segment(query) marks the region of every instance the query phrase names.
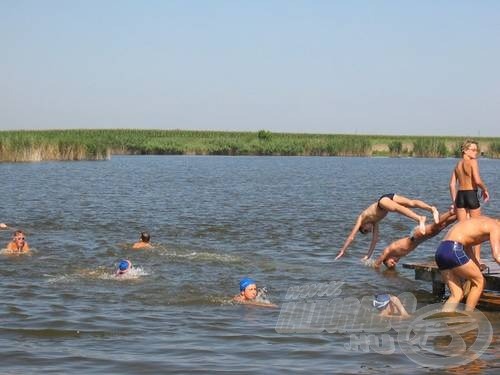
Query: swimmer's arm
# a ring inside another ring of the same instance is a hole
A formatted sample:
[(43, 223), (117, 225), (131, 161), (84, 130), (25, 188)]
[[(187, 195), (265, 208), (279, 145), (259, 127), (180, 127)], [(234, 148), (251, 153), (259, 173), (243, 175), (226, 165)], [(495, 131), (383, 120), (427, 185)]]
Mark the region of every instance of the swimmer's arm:
[(455, 205), (456, 195), (457, 194), (456, 187), (457, 176), (456, 175), (455, 169), (454, 169), (451, 175), (449, 186), (450, 194), (453, 206)]
[(401, 317), (406, 318), (410, 316), (402, 303), (398, 297), (394, 296), (391, 295), (390, 299), (391, 301), (397, 309)]
[(379, 226), (378, 222), (373, 224), (372, 238), (368, 252), (364, 259), (368, 259), (371, 257), (377, 243), (379, 239)]
[(377, 268), (379, 268), (386, 259), (390, 251), (389, 247), (386, 247), (383, 252), (376, 260), (374, 263), (374, 267)]
[(473, 180), (477, 186), (481, 188), (482, 192), (483, 201), (486, 202), (489, 200), (489, 192), (481, 178), (479, 172), (479, 168), (477, 160), (471, 160), (472, 174)]
[(344, 255), (346, 250), (350, 245), (353, 241), (358, 231), (362, 224), (363, 219), (363, 215), (359, 215), (355, 224), (350, 234), (347, 238), (342, 248), (339, 253), (336, 257), (335, 260), (336, 260), (343, 256)]
[(256, 301), (248, 301), (242, 303), (253, 306), (264, 307), (268, 307), (275, 308), (279, 307), (275, 304), (271, 303), (260, 302)]

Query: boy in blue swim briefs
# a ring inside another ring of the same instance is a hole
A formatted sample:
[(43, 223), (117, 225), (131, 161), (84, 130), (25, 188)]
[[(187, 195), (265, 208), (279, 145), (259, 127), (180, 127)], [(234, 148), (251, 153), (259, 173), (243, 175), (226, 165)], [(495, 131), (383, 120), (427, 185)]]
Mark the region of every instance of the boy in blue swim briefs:
[(480, 244), (489, 240), (490, 242), (493, 259), (500, 265), (500, 220), (482, 216), (481, 217), (473, 218), (459, 222), (450, 229), (438, 247), (435, 254), (435, 261), (439, 268), (443, 280), (447, 285), (450, 291), (450, 296), (443, 307), (443, 311), (454, 311), (462, 299), (464, 295), (462, 288), (462, 280), (469, 280), (471, 284), (470, 291), (466, 298), (466, 310), (470, 312), (474, 310), (481, 295), (484, 287), (484, 279), (480, 269), (479, 261), (472, 250), (472, 246)]

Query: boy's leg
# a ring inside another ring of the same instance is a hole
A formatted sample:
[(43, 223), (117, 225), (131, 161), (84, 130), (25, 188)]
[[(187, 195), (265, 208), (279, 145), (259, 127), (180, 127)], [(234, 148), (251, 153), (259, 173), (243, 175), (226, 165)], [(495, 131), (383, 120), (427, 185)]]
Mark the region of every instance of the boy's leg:
[(425, 234), (425, 223), (426, 217), (418, 215), (414, 212), (405, 206), (401, 204), (396, 201), (396, 196), (399, 199), (400, 196), (395, 195), (393, 200), (386, 197), (381, 199), (379, 202), (380, 206), (387, 211), (393, 212), (397, 212), (401, 214), (418, 222), (419, 224), (419, 228), (422, 234)]
[(457, 283), (460, 287), (460, 278), (472, 281), (471, 284), (470, 290), (466, 299), (466, 311), (473, 311), (475, 308), (483, 291), (484, 287), (484, 278), (478, 266), (470, 259), (466, 264), (455, 268), (450, 271), (454, 274), (455, 279), (459, 281)]
[(413, 199), (409, 199), (403, 196), (395, 194), (393, 198), (394, 201), (399, 204), (406, 207), (418, 208), (426, 210), (432, 213), (435, 224), (439, 222), (439, 213), (436, 207), (430, 205), (420, 200)]
[(463, 291), (461, 285), (460, 280), (457, 276), (453, 274), (452, 270), (445, 270), (441, 272), (442, 278), (448, 287), (450, 291), (450, 296), (443, 306), (443, 311), (448, 312), (454, 312), (456, 309), (458, 304), (462, 300), (463, 296)]

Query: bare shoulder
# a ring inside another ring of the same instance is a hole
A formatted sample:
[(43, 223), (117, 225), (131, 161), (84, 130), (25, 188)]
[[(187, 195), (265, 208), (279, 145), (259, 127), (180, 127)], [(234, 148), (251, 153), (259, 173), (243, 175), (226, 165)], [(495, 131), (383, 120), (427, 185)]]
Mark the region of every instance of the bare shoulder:
[(465, 161), (465, 165), (468, 167), (474, 168), (478, 166), (478, 160), (476, 159), (469, 159)]

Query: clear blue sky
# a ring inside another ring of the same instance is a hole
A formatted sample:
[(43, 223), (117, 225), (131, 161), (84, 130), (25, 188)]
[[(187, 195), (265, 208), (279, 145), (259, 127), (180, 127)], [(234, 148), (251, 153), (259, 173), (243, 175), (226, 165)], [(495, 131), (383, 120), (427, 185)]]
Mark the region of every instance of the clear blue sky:
[(131, 128), (256, 131), (261, 129), (283, 132), (484, 136), (500, 136), (500, 0), (336, 1), (275, 1), (105, 0), (0, 0), (0, 129), (93, 128)]

